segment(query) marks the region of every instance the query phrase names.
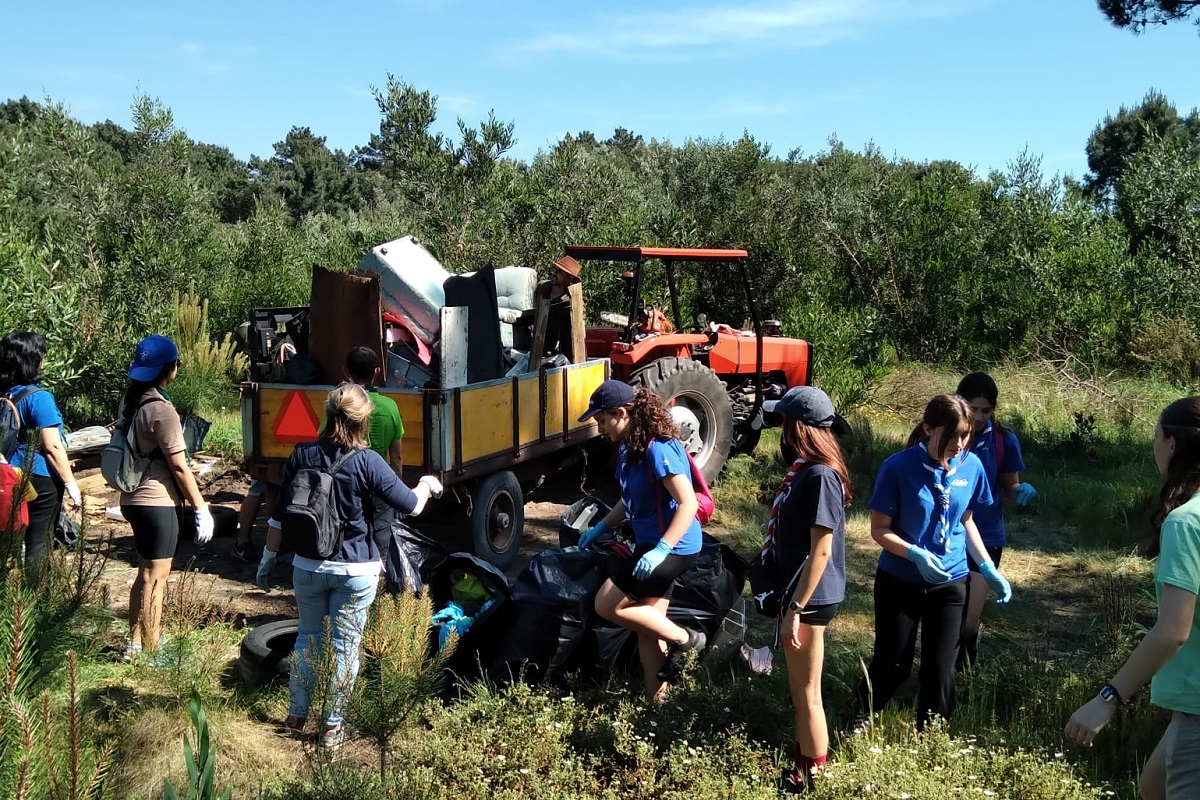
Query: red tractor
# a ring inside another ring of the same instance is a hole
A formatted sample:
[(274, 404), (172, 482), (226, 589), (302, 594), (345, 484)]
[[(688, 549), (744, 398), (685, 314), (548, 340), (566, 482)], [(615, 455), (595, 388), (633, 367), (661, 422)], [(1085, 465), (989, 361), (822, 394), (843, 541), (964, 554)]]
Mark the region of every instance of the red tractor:
[[(626, 326), (588, 328), (586, 336), (587, 355), (610, 358), (612, 375), (630, 383), (649, 387), (668, 400), (683, 442), (708, 480), (715, 480), (731, 455), (753, 452), (763, 428), (780, 422), (762, 411), (763, 401), (779, 398), (790, 388), (810, 381), (811, 346), (806, 341), (779, 336), (779, 322), (760, 322), (747, 264), (748, 253), (744, 250), (569, 246), (564, 251), (576, 259), (627, 264), (623, 272), (632, 305)], [(751, 330), (743, 331), (725, 324), (698, 320), (682, 325), (675, 267), (681, 262), (731, 266), (729, 288), (734, 291), (733, 277), (740, 279), (750, 317)], [(672, 316), (643, 298), (643, 267), (650, 258), (663, 263)]]

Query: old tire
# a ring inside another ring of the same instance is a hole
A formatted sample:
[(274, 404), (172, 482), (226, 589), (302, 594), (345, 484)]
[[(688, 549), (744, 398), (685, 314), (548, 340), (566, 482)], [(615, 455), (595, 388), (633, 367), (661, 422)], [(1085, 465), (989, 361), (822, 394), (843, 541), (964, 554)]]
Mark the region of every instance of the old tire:
[(730, 452), (731, 456), (738, 455), (752, 455), (757, 447), (761, 438), (762, 432), (762, 428), (756, 429), (747, 424), (735, 432)]
[(264, 624), (252, 628), (243, 639), (237, 664), (243, 681), (250, 686), (267, 686), (280, 681), (287, 681), (291, 668), (291, 659), (298, 633), (299, 620), (289, 619)]
[(516, 557), (523, 538), (524, 508), (524, 497), (519, 481), (511, 471), (501, 471), (481, 479), (472, 494), (473, 508), (470, 523), (474, 551), (477, 556), (503, 570), (511, 566)]
[(732, 406), (724, 384), (711, 369), (693, 360), (680, 358), (663, 358), (655, 361), (632, 376), (632, 383), (651, 389), (668, 402), (673, 417), (681, 430), (681, 440), (708, 482), (712, 483), (720, 475), (730, 454), (734, 436)]

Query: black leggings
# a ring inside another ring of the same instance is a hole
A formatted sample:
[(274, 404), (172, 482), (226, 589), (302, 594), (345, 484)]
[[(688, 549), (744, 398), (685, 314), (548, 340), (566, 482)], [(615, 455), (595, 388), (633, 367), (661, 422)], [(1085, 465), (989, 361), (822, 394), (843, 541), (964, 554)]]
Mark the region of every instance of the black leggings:
[(31, 484), (38, 496), (28, 504), (29, 514), (29, 524), (25, 534), (25, 565), (29, 567), (46, 559), (61, 509), (64, 486), (58, 479), (34, 474), (31, 478)]
[(900, 580), (881, 570), (877, 570), (874, 586), (875, 636), (874, 652), (868, 669), (869, 683), (865, 678), (858, 688), (859, 708), (877, 711), (884, 707), (911, 672), (914, 658), (918, 625), (921, 633), (922, 657), (919, 673), (917, 727), (922, 730), (933, 716), (949, 721), (953, 712), (955, 699), (955, 662), (966, 600), (968, 583), (966, 578), (938, 585), (915, 584)]

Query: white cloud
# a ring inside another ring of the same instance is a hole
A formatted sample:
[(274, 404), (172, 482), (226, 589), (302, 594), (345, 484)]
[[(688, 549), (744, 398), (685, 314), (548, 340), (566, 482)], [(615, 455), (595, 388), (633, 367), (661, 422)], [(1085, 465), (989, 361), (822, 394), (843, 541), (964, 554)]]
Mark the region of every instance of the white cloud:
[(566, 53), (618, 59), (674, 61), (726, 53), (748, 45), (782, 49), (814, 47), (855, 35), (869, 25), (904, 20), (937, 18), (968, 12), (991, 0), (779, 0), (751, 5), (716, 5), (665, 12), (651, 10), (636, 14), (596, 16), (574, 26), (570, 32), (549, 32), (511, 45), (506, 49), (515, 54), (549, 54)]
[(184, 42), (176, 46), (176, 52), (191, 69), (202, 74), (211, 74), (231, 72), (242, 67), (246, 61), (254, 56), (258, 51), (256, 46), (248, 44), (223, 44), (215, 45), (199, 42)]

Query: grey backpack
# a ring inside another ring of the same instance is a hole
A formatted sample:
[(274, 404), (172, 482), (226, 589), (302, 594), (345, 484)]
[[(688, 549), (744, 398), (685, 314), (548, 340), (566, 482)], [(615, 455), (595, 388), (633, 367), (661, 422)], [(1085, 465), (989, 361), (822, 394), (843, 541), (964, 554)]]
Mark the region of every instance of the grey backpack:
[(137, 449), (134, 421), (138, 412), (144, 406), (153, 402), (166, 402), (164, 398), (158, 397), (143, 398), (131, 411), (127, 411), (115, 426), (109, 443), (101, 453), (100, 462), (101, 473), (110, 487), (125, 492), (131, 492), (137, 489), (144, 479), (154, 459), (162, 457), (162, 452), (157, 447), (150, 455), (142, 456)]

